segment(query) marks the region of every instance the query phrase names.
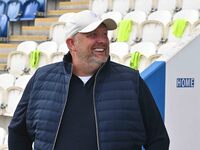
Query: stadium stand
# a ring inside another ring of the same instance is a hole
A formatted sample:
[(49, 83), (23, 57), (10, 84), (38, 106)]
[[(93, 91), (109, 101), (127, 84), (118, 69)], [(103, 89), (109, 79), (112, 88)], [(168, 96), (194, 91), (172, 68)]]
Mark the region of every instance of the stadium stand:
[(0, 15), (5, 14), (6, 7), (6, 3), (4, 1), (0, 0)]
[(9, 19), (7, 15), (3, 14), (4, 15), (0, 15), (0, 42), (8, 42), (9, 36), (9, 26), (10, 24)]
[(18, 21), (20, 19), (22, 11), (22, 3), (19, 1), (13, 0), (9, 0), (11, 1), (8, 1), (7, 5), (6, 14), (9, 18), (9, 19), (11, 22), (16, 21)]

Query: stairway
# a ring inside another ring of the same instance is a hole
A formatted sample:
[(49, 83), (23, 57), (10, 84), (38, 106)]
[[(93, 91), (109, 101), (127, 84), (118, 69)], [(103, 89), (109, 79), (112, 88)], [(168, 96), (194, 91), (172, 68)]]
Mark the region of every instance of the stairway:
[[(32, 40), (37, 42), (40, 43), (49, 39), (49, 32), (50, 26), (54, 23), (58, 21), (58, 17), (63, 14), (65, 13), (72, 12), (78, 12), (87, 9), (89, 9), (89, 4), (90, 0), (82, 0), (60, 1), (54, 6), (53, 7), (51, 3), (55, 3), (55, 1), (53, 0), (54, 1), (49, 1), (47, 2), (51, 4), (48, 4), (48, 9), (46, 17), (42, 18), (36, 18), (34, 22), (32, 23), (25, 23), (28, 24), (33, 24), (31, 25), (23, 25), (23, 23), (20, 27), (21, 29), (20, 34), (14, 34), (9, 36), (9, 42), (7, 43), (0, 43), (0, 71), (2, 71), (6, 68), (7, 58), (9, 52), (16, 49), (17, 45), (21, 42), (28, 40)], [(51, 9), (54, 8), (56, 9)]]

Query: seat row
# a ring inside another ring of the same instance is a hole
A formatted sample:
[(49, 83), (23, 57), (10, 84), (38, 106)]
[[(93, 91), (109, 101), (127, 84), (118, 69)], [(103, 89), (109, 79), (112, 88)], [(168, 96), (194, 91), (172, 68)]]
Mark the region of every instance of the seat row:
[(7, 61), (7, 66), (6, 70), (10, 73), (16, 75), (14, 76), (19, 76), (25, 74), (33, 74), (37, 68), (48, 64), (60, 61), (64, 58), (63, 57), (68, 51), (67, 45), (64, 43), (62, 44), (58, 47), (57, 43), (54, 41), (46, 41), (39, 44), (34, 41), (23, 41), (25, 42), (21, 42), (17, 47), (17, 49), (9, 53)]
[(200, 9), (200, 1), (198, 0), (155, 0), (92, 0), (90, 5), (90, 9), (100, 15), (101, 15), (106, 12), (111, 11), (118, 11), (122, 13), (124, 15), (129, 12), (135, 10), (145, 11), (145, 12), (149, 14), (150, 13), (157, 10), (167, 10), (171, 12), (175, 12), (180, 10), (183, 9)]
[[(200, 29), (200, 24), (199, 13), (197, 10), (185, 9), (180, 11), (173, 16), (167, 11), (157, 11), (151, 14), (147, 17), (144, 12), (138, 11), (133, 11), (127, 14), (123, 17), (120, 12), (113, 12), (115, 11), (105, 13), (100, 17), (105, 18), (113, 18), (117, 22), (118, 26), (116, 30), (108, 32), (108, 36), (111, 42), (117, 41), (121, 41), (129, 43), (130, 45), (141, 41), (146, 42), (153, 42), (157, 45), (162, 44), (166, 42), (177, 42), (182, 39), (191, 35)], [(51, 26), (49, 38), (59, 44), (64, 42), (66, 37), (66, 32), (67, 28), (69, 28), (68, 24), (68, 20), (73, 17), (73, 13), (67, 13), (60, 16), (57, 23), (55, 23)], [(120, 32), (123, 27), (127, 28), (127, 25), (130, 29), (125, 31), (131, 31), (128, 33)], [(127, 33), (126, 39), (121, 39), (120, 36)]]
[(28, 20), (32, 20), (34, 19), (36, 15), (41, 16), (45, 15), (46, 13), (47, 5), (46, 7), (47, 0), (10, 0), (7, 2), (3, 1), (5, 0), (0, 0), (0, 14), (6, 14), (9, 18), (10, 21), (15, 21), (22, 20), (20, 21)]

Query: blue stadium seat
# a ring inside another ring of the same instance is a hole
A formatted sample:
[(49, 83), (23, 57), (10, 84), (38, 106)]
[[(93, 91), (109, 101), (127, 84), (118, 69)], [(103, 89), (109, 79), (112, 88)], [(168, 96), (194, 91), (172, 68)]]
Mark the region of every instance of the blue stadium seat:
[(19, 0), (22, 4), (23, 6), (24, 4), (27, 0)]
[(18, 21), (20, 18), (22, 11), (21, 13), (22, 9), (22, 3), (20, 1), (16, 0), (10, 0), (7, 4), (7, 8), (6, 13), (9, 18), (10, 21)]
[(8, 39), (8, 37), (9, 33), (8, 35), (9, 31), (9, 19), (7, 15), (3, 14), (4, 15), (0, 15), (0, 41), (6, 41), (7, 43)]
[(2, 1), (3, 0), (0, 0), (0, 15), (5, 14), (6, 6), (6, 2)]
[(22, 12), (22, 16), (20, 18), (21, 21), (29, 21), (34, 20), (37, 15), (39, 7), (39, 2), (36, 0), (29, 0), (25, 2), (23, 6)]
[(47, 0), (37, 0), (39, 3), (39, 9), (38, 7), (39, 16), (46, 16), (47, 8)]

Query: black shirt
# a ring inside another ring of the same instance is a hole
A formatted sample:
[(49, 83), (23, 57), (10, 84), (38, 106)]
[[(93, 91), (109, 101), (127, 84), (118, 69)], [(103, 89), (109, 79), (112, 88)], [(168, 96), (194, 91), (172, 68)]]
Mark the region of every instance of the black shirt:
[(97, 143), (95, 120), (94, 114), (93, 99), (93, 87), (94, 77), (90, 78), (86, 84), (84, 86), (84, 84), (80, 78), (72, 74), (72, 78), (70, 82), (68, 100), (67, 98), (67, 103), (63, 116), (61, 124), (56, 143), (55, 150), (97, 150)]
[[(67, 104), (65, 109), (56, 143), (55, 150), (97, 150), (95, 118), (94, 116), (93, 97), (93, 89), (94, 75), (85, 85), (77, 76), (73, 75), (70, 84), (68, 99)], [(157, 108), (153, 98), (147, 86), (140, 77), (139, 90), (139, 103), (141, 111), (143, 118), (145, 129), (147, 137), (146, 141), (146, 145), (143, 146), (147, 148), (146, 150), (160, 150), (168, 146), (168, 143), (165, 143), (167, 135), (165, 128), (163, 130), (163, 123), (161, 117), (158, 115), (155, 116), (154, 114), (159, 114), (158, 108)], [(156, 137), (161, 137), (161, 145), (154, 145), (153, 143), (157, 140)], [(162, 141), (163, 138), (163, 143)]]

